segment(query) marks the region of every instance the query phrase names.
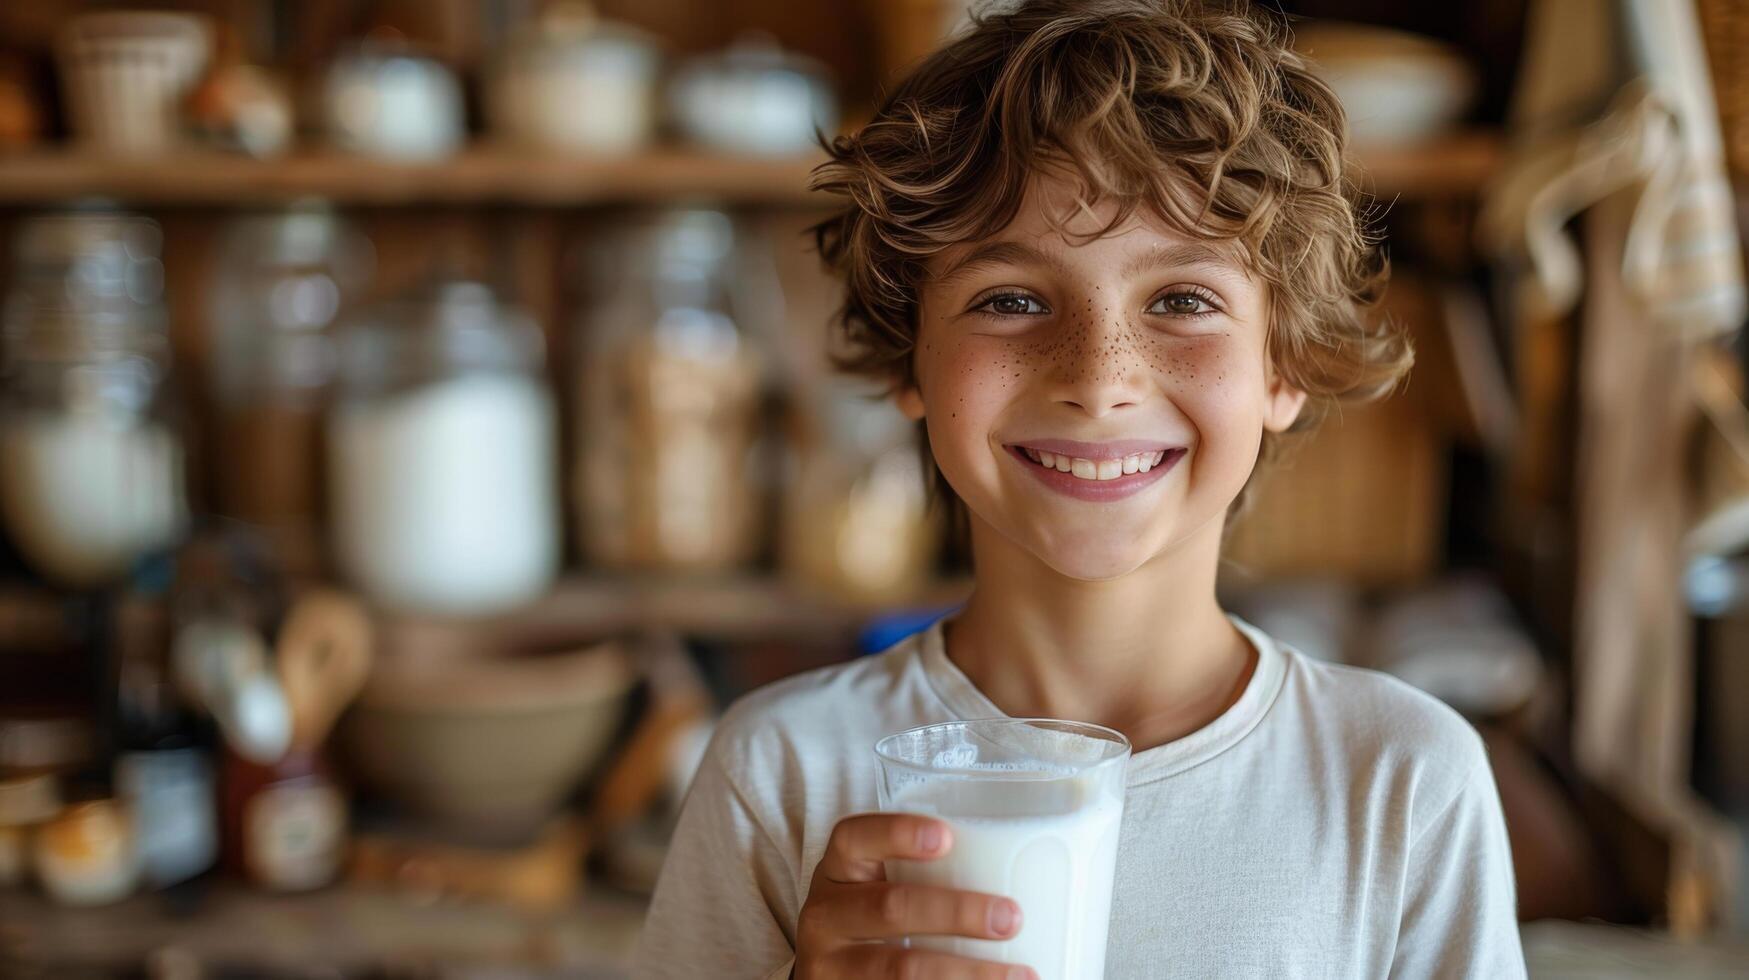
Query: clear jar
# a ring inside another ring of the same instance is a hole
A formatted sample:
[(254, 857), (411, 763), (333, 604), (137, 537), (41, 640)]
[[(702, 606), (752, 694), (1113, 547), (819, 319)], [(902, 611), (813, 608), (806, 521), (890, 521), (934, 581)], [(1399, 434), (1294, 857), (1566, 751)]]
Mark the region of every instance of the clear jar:
[(123, 214), (90, 213), (40, 217), (21, 224), (15, 241), (13, 278), (0, 337), (0, 509), (11, 537), (32, 567), (55, 583), (76, 588), (98, 587), (123, 577), (141, 555), (173, 545), (187, 527), (182, 441), (172, 420), (168, 384), (170, 356), (162, 294), (161, 235), (155, 222)]
[(580, 320), (579, 363), (575, 375), (579, 446), (573, 470), (582, 552), (597, 565), (619, 569), (704, 571), (730, 568), (753, 560), (761, 543), (759, 473), (750, 461), (758, 441), (762, 371), (754, 345), (734, 317), (735, 234), (728, 215), (708, 210), (683, 210), (632, 219), (597, 243), (590, 254), (591, 301)]
[(907, 600), (917, 595), (933, 567), (940, 541), (940, 528), (931, 515), (915, 428), (887, 398), (847, 383), (832, 383), (809, 399), (795, 426), (792, 479), (788, 482), (782, 552), (784, 571), (797, 585), (855, 602), (876, 603)]
[(499, 305), (489, 288), (476, 282), (450, 281), (403, 300), (359, 311), (340, 330), (341, 378), (328, 426), (332, 550), (346, 576), (380, 604), (407, 610), (462, 615), (493, 613), (535, 598), (549, 587), (559, 567), (561, 544), (556, 483), (556, 428), (552, 394), (544, 377), (542, 335), (530, 318)]
[(358, 298), (370, 275), (372, 255), (369, 243), (322, 205), (305, 205), (280, 213), (240, 217), (226, 230), (215, 265), (209, 314), (214, 333), (213, 392), (219, 435), (218, 505), (222, 513), (267, 529), (288, 567), (314, 571), (320, 551), (319, 531), (325, 495), (323, 417), (338, 365), (332, 328), (343, 310)]

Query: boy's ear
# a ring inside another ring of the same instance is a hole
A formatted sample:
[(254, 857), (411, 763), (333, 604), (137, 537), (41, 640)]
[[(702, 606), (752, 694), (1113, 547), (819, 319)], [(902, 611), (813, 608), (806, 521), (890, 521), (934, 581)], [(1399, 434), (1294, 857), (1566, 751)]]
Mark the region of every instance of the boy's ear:
[(1278, 373), (1272, 371), (1268, 384), (1264, 416), (1264, 427), (1268, 432), (1281, 433), (1287, 431), (1299, 417), (1307, 399), (1307, 393), (1293, 386)]
[(925, 414), (924, 404), (919, 390), (915, 384), (901, 387), (895, 391), (893, 397), (896, 405), (908, 419), (914, 422), (922, 420)]

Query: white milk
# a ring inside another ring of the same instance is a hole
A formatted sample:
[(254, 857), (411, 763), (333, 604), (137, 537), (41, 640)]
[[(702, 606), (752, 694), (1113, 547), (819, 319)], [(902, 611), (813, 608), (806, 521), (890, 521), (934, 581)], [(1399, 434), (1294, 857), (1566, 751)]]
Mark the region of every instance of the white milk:
[(154, 423), (116, 424), (95, 416), (42, 413), (11, 418), (0, 429), (0, 504), (14, 542), (38, 571), (64, 585), (80, 587), (97, 585), (122, 575), (141, 554), (171, 544), (184, 528), (186, 518), (181, 445), (170, 427)]
[(456, 614), (490, 613), (537, 597), (550, 585), (559, 563), (555, 419), (550, 395), (537, 381), (513, 375), (474, 374), (436, 383), (383, 399), (341, 406), (330, 420), (335, 550), (346, 573), (378, 601), (397, 608)]
[(954, 831), (951, 852), (935, 861), (888, 861), (888, 876), (895, 881), (935, 885), (1007, 896), (1021, 905), (1023, 920), (1020, 933), (1002, 942), (951, 937), (915, 937), (910, 941), (916, 946), (959, 955), (1031, 966), (1042, 980), (1095, 980), (1102, 977), (1123, 801), (1110, 793), (1099, 794), (1089, 778), (1015, 772), (1012, 779), (932, 780), (901, 789), (887, 809), (945, 817)]

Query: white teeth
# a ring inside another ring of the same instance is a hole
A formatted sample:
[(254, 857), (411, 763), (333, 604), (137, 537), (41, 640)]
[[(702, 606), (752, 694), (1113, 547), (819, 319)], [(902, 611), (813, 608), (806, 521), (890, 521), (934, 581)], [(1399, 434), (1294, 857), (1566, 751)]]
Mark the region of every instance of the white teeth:
[(1080, 479), (1092, 481), (1104, 481), (1118, 479), (1126, 475), (1149, 472), (1153, 467), (1161, 465), (1167, 453), (1163, 451), (1136, 454), (1118, 458), (1095, 460), (1021, 447), (1022, 451), (1026, 456), (1045, 468), (1071, 474)]

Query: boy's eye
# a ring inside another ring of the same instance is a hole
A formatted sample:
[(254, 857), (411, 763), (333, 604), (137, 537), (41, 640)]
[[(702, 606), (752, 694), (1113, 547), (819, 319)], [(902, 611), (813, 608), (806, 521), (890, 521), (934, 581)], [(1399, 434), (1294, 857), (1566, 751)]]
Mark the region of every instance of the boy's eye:
[(1048, 312), (1042, 303), (1024, 293), (1002, 293), (987, 298), (976, 305), (975, 309), (1002, 316), (1035, 315)]
[(1181, 317), (1195, 317), (1218, 312), (1209, 299), (1194, 291), (1179, 290), (1163, 295), (1150, 307), (1149, 312)]

